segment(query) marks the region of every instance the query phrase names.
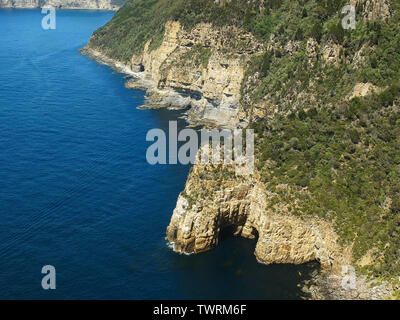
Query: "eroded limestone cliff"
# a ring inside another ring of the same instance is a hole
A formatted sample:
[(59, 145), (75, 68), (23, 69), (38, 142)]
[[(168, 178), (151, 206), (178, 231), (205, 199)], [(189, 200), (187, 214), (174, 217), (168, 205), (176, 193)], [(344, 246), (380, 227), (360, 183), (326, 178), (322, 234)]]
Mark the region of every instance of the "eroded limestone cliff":
[[(322, 267), (339, 272), (342, 266), (351, 264), (351, 247), (344, 247), (339, 244), (338, 237), (330, 223), (314, 217), (299, 217), (290, 213), (289, 208), (274, 202), (274, 194), (265, 189), (265, 185), (260, 182), (257, 173), (251, 177), (237, 177), (232, 166), (196, 164), (193, 168), (189, 176), (185, 189), (179, 197), (169, 225), (167, 229), (167, 240), (173, 244), (176, 251), (186, 253), (197, 253), (209, 250), (218, 244), (220, 233), (226, 228), (231, 228), (234, 234), (246, 238), (258, 239), (255, 251), (255, 256), (259, 262), (267, 264), (280, 263), (289, 263), (300, 264), (312, 261), (318, 261)], [(279, 213), (270, 209), (275, 206), (279, 208)], [(288, 188), (283, 184), (280, 188)]]
[[(159, 46), (149, 40), (140, 54), (132, 56), (127, 62), (115, 61), (103, 54), (106, 50), (90, 43), (86, 51), (97, 59), (128, 73), (132, 73), (135, 78), (127, 82), (127, 87), (147, 89), (148, 105), (155, 108), (165, 107), (188, 108), (188, 120), (193, 124), (229, 127), (245, 126), (250, 120), (263, 121), (291, 115), (295, 118), (298, 110), (304, 111), (298, 118), (304, 117), (310, 106), (336, 109), (338, 102), (344, 103), (350, 99), (365, 97), (381, 92), (383, 88), (370, 83), (368, 78), (355, 77), (336, 90), (332, 83), (338, 82), (337, 76), (330, 82), (325, 80), (332, 74), (342, 75), (338, 67), (344, 66), (353, 73), (368, 66), (368, 56), (376, 51), (377, 43), (361, 42), (348, 51), (342, 40), (334, 39), (338, 29), (331, 28), (331, 34), (323, 36), (322, 41), (316, 36), (294, 36), (296, 28), (292, 27), (290, 36), (282, 36), (281, 31), (271, 34), (261, 43), (254, 38), (252, 34), (233, 26), (216, 27), (210, 24), (200, 23), (189, 31), (176, 21), (166, 23), (163, 40)], [(301, 180), (299, 186), (282, 184), (278, 186), (290, 201), (283, 201), (262, 182), (257, 173), (248, 178), (236, 177), (234, 168), (198, 164), (193, 167), (184, 190), (179, 197), (167, 231), (167, 240), (173, 244), (176, 251), (186, 253), (198, 253), (209, 250), (218, 244), (221, 231), (230, 227), (236, 235), (248, 238), (257, 238), (255, 253), (257, 260), (263, 263), (293, 263), (297, 264), (315, 261), (339, 279), (342, 266), (353, 265), (373, 265), (375, 257), (367, 259), (368, 254), (356, 261), (354, 257), (356, 246), (349, 240), (345, 246), (339, 239), (337, 226), (333, 227), (334, 219), (324, 219), (315, 215), (302, 215), (296, 192), (309, 192)], [(387, 0), (355, 0), (350, 3), (357, 6), (357, 22), (389, 19), (393, 13)], [(283, 152), (298, 152), (301, 148), (298, 137), (275, 146)], [(337, 292), (341, 285), (336, 279), (336, 285), (327, 284)], [(286, 174), (299, 170), (295, 166), (286, 168)], [(271, 70), (267, 52), (275, 63)], [(350, 156), (339, 153), (341, 162)], [(217, 1), (222, 7), (227, 1)], [(311, 165), (300, 170), (310, 170)], [(260, 11), (265, 9), (263, 0)], [(93, 37), (102, 37), (101, 32)], [(296, 66), (292, 71), (288, 66)], [(359, 297), (369, 297), (367, 293)], [(310, 156), (314, 149), (310, 147)], [(286, 78), (281, 75), (291, 74)]]
[[(127, 68), (136, 73), (137, 78), (127, 83), (128, 88), (147, 88), (148, 106), (158, 108), (162, 107), (189, 108), (188, 119), (190, 123), (195, 124), (229, 127), (235, 127), (242, 121), (246, 121), (245, 115), (241, 113), (241, 107), (240, 102), (242, 81), (244, 77), (247, 63), (252, 55), (258, 54), (263, 51), (263, 46), (249, 33), (235, 27), (213, 28), (211, 24), (200, 24), (190, 31), (185, 30), (179, 23), (170, 21), (166, 24), (164, 37), (160, 46), (154, 50), (150, 49), (150, 40), (146, 44), (142, 54), (133, 56)], [(101, 49), (92, 47), (89, 43), (89, 50), (96, 55), (95, 51), (101, 52)]]

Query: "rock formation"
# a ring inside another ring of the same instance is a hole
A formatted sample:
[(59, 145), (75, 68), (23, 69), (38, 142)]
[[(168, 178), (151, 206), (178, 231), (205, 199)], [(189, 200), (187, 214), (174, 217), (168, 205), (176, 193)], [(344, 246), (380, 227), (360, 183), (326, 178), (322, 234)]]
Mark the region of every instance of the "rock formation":
[[(286, 95), (271, 95), (268, 89), (256, 104), (252, 99), (263, 77), (258, 69), (252, 73), (248, 61), (270, 52), (279, 55), (294, 57), (301, 52), (312, 67), (322, 60), (322, 68), (332, 68), (345, 61), (356, 69), (363, 65), (364, 58), (373, 48), (364, 45), (348, 56), (341, 55), (342, 45), (329, 39), (322, 43), (311, 37), (301, 48), (301, 41), (294, 39), (280, 39), (272, 34), (265, 43), (259, 43), (252, 34), (233, 26), (216, 27), (205, 23), (198, 24), (189, 31), (176, 21), (170, 21), (166, 24), (163, 40), (158, 48), (149, 40), (145, 45), (142, 53), (134, 56), (127, 62), (114, 61), (102, 54), (103, 50), (89, 43), (86, 52), (95, 58), (128, 73), (132, 73), (135, 78), (127, 83), (127, 87), (147, 90), (148, 106), (158, 108), (163, 107), (188, 108), (188, 120), (193, 124), (228, 127), (245, 127), (250, 120), (273, 118), (279, 114), (286, 115), (294, 111), (316, 104), (313, 86), (318, 79), (311, 79), (308, 91), (295, 84)], [(300, 215), (298, 199), (289, 185), (278, 185), (291, 201), (283, 203), (261, 180), (257, 173), (247, 178), (236, 176), (233, 167), (196, 164), (191, 171), (184, 191), (180, 194), (167, 231), (166, 237), (176, 251), (184, 253), (200, 253), (211, 249), (217, 245), (222, 231), (229, 229), (236, 235), (248, 238), (258, 238), (254, 253), (258, 261), (265, 264), (280, 263), (291, 263), (298, 264), (315, 261), (339, 279), (342, 266), (357, 265), (358, 261), (353, 261), (353, 244), (342, 245), (332, 223), (313, 215), (305, 216)], [(355, 0), (350, 3), (356, 5), (364, 20), (387, 19), (392, 15), (387, 0)], [(368, 82), (355, 84), (350, 91), (343, 94), (346, 98), (365, 97), (382, 90)], [(220, 6), (226, 5), (229, 1), (215, 0)], [(327, 283), (328, 287), (340, 288), (336, 280), (335, 286)], [(282, 83), (279, 89), (288, 90)], [(244, 103), (252, 108), (245, 109)], [(264, 2), (259, 6), (262, 12)], [(306, 187), (302, 192), (308, 192)]]
[(209, 250), (218, 244), (220, 233), (226, 228), (231, 228), (234, 234), (247, 238), (258, 238), (255, 250), (255, 255), (258, 261), (266, 264), (279, 263), (289, 263), (300, 264), (312, 261), (318, 261), (322, 267), (340, 271), (342, 265), (351, 264), (351, 247), (341, 247), (338, 241), (338, 237), (330, 224), (314, 217), (301, 217), (291, 214), (289, 208), (280, 205), (279, 213), (270, 209), (273, 205), (274, 197), (257, 178), (257, 174), (250, 178), (236, 177), (232, 167), (196, 164), (190, 174), (184, 191), (179, 197), (169, 225), (167, 229), (167, 240), (173, 244), (176, 251), (186, 253), (197, 253)]
[(106, 0), (0, 0), (0, 8), (27, 8), (31, 9), (35, 8), (39, 8), (47, 6), (52, 6), (59, 9), (90, 9), (113, 10), (117, 10), (120, 8), (124, 1)]

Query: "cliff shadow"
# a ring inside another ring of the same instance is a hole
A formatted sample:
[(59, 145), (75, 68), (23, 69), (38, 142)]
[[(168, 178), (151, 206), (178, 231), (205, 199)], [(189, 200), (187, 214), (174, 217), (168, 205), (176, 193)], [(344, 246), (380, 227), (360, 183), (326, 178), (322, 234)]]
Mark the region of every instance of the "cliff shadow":
[(253, 227), (250, 233), (251, 234), (245, 235), (243, 233), (243, 226), (241, 225), (233, 224), (229, 224), (221, 228), (221, 229), (219, 233), (218, 240), (219, 244), (220, 242), (233, 237), (239, 237), (247, 239), (250, 239), (256, 242), (257, 242), (259, 238), (259, 234), (257, 230)]

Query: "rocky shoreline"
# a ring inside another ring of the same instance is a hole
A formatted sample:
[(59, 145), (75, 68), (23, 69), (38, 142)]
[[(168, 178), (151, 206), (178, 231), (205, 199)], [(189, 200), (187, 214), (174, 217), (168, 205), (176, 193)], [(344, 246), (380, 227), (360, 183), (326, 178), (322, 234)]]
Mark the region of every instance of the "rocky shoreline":
[[(165, 26), (165, 31), (162, 43), (155, 49), (151, 49), (151, 41), (146, 42), (141, 54), (133, 55), (130, 60), (125, 63), (129, 70), (138, 73), (138, 77), (133, 81), (127, 82), (127, 87), (132, 88), (146, 89), (148, 105), (156, 107), (188, 109), (188, 119), (191, 125), (199, 125), (213, 127), (235, 128), (239, 126), (244, 127), (248, 121), (248, 117), (244, 110), (241, 99), (242, 82), (245, 76), (246, 67), (251, 57), (263, 53), (263, 46), (252, 35), (234, 27), (215, 28), (210, 24), (199, 24), (190, 31), (185, 30), (177, 21), (168, 21)], [(88, 45), (88, 51), (96, 58), (105, 61), (104, 57), (100, 57), (98, 53), (104, 50), (95, 46), (97, 35), (93, 35)], [(232, 33), (237, 34), (239, 40), (231, 38)], [(116, 65), (115, 61), (111, 61), (111, 65)]]
[(76, 9), (101, 10), (113, 11), (117, 11), (121, 6), (113, 4), (113, 0), (79, 0), (81, 1), (73, 0), (0, 0), (0, 8), (17, 9), (36, 9), (48, 6), (56, 7), (54, 8), (59, 9), (67, 9), (72, 10)]
[[(120, 73), (126, 74), (125, 80), (126, 78), (125, 87), (128, 89), (136, 89), (141, 90), (146, 92), (146, 99), (145, 104), (136, 108), (144, 110), (147, 109), (161, 109), (166, 108), (171, 110), (175, 110), (174, 106), (170, 105), (153, 104), (149, 94), (154, 86), (154, 82), (150, 79), (142, 72), (137, 72), (133, 71), (131, 67), (121, 62), (114, 59), (108, 57), (102, 53), (98, 50), (86, 46), (80, 49), (81, 53), (96, 61), (100, 63), (108, 66)], [(177, 109), (182, 109), (178, 107)]]
[(92, 48), (88, 47), (90, 46), (85, 46), (79, 50), (83, 55), (87, 55), (90, 58), (100, 63), (108, 66), (119, 72), (130, 76), (136, 79), (140, 78), (140, 73), (132, 71), (132, 69), (127, 65), (121, 62), (114, 59), (108, 57), (101, 52)]
[[(234, 234), (242, 237), (258, 239), (255, 255), (258, 261), (265, 264), (282, 263), (291, 263), (298, 264), (314, 261), (320, 262), (322, 270), (313, 274), (313, 279), (300, 285), (306, 297), (310, 299), (389, 299), (397, 288), (386, 282), (371, 282), (366, 277), (357, 275), (356, 289), (346, 290), (342, 284), (342, 267), (357, 263), (352, 260), (351, 247), (344, 247), (339, 244), (338, 237), (333, 228), (328, 222), (316, 218), (304, 219), (292, 215), (285, 206), (269, 203), (274, 198), (257, 179), (257, 175), (249, 180), (241, 180), (232, 173), (232, 168), (210, 167), (195, 165), (192, 169), (187, 181), (185, 189), (179, 197), (169, 225), (167, 229), (167, 240), (172, 244), (175, 251), (187, 254), (204, 252), (218, 245), (220, 231), (229, 226), (235, 226)], [(211, 93), (204, 90), (205, 85), (198, 86), (198, 80), (186, 74), (197, 74), (201, 68), (201, 78), (209, 68), (189, 66), (182, 67), (185, 71), (186, 76), (179, 74), (175, 66), (167, 72), (161, 66), (165, 61), (179, 67), (179, 55), (173, 59), (169, 56), (182, 49), (182, 35), (178, 37), (180, 26), (173, 23), (167, 26), (163, 44), (156, 52), (150, 51), (147, 45), (142, 55), (133, 57), (128, 65), (105, 56), (99, 49), (88, 46), (82, 49), (82, 53), (99, 62), (110, 66), (118, 71), (130, 75), (125, 87), (146, 90), (147, 105), (140, 108), (189, 108), (188, 117), (190, 124), (230, 127), (237, 127), (240, 122), (242, 108), (238, 105), (227, 107), (234, 113), (224, 114), (224, 108), (215, 105), (211, 114), (208, 105), (195, 104), (204, 99), (204, 94), (218, 96), (217, 102), (222, 97), (220, 89), (214, 81), (217, 73), (222, 73), (220, 79), (221, 83), (230, 79), (226, 66), (221, 69), (212, 67), (213, 83), (218, 90)], [(240, 86), (235, 85), (233, 94), (235, 101), (240, 101)], [(266, 210), (274, 204), (279, 214)], [(244, 65), (235, 70), (244, 76)], [(192, 92), (197, 92), (201, 96), (194, 97)], [(191, 39), (185, 33), (183, 39)], [(209, 29), (203, 26), (201, 32)], [(221, 56), (217, 60), (221, 66)], [(289, 187), (282, 184), (282, 188)]]

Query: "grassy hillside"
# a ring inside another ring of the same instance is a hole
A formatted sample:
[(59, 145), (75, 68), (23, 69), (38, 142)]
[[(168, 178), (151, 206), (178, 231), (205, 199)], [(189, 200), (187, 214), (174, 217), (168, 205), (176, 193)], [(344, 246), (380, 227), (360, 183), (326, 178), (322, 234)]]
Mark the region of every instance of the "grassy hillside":
[[(269, 43), (273, 37), (274, 45), (264, 54), (253, 58), (248, 67), (247, 76), (257, 80), (251, 82), (246, 78), (243, 84), (243, 95), (248, 97), (244, 104), (250, 116), (254, 106), (267, 101), (278, 110), (270, 119), (254, 119), (253, 126), (257, 133), (257, 165), (267, 186), (278, 193), (276, 202), (300, 200), (302, 209), (292, 214), (301, 215), (317, 215), (334, 222), (344, 243), (354, 243), (355, 258), (360, 258), (371, 249), (377, 263), (365, 269), (376, 275), (389, 277), (400, 274), (400, 48), (400, 0), (390, 0), (391, 16), (388, 20), (363, 21), (364, 6), (357, 6), (358, 23), (355, 30), (344, 30), (341, 26), (341, 8), (349, 2), (345, 0), (300, 1), (282, 0), (260, 1), (234, 0), (224, 7), (216, 6), (213, 0), (129, 0), (108, 24), (95, 32), (90, 45), (99, 47), (110, 56), (125, 61), (142, 50), (146, 41), (152, 39), (152, 49), (161, 43), (165, 21), (178, 19), (187, 30), (200, 22), (210, 22), (216, 27), (228, 24), (238, 26), (251, 32), (262, 42)], [(368, 97), (349, 99), (355, 84), (367, 82), (375, 85), (380, 91)], [(339, 48), (340, 54), (334, 63), (325, 63), (322, 52), (327, 48)], [(317, 51), (311, 62), (307, 50), (310, 39), (314, 39)], [(290, 195), (276, 187), (283, 182), (289, 186)], [(295, 46), (289, 54), (285, 47), (289, 43)]]

